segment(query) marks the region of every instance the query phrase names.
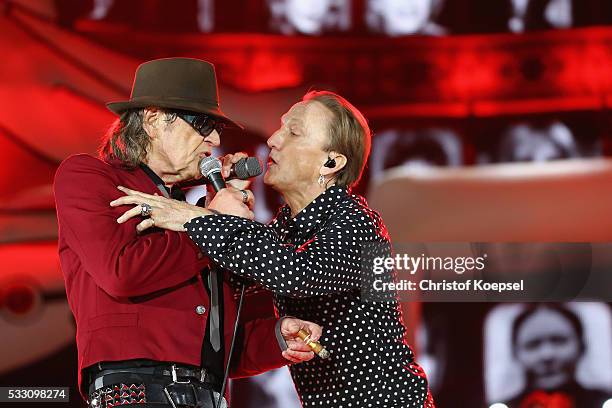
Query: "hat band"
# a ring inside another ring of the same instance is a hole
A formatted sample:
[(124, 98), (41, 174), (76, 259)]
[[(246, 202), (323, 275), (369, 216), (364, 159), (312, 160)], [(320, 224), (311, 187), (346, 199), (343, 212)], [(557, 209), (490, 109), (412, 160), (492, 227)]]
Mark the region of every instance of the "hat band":
[(127, 102), (146, 102), (150, 101), (153, 103), (176, 102), (186, 102), (192, 104), (199, 104), (208, 105), (219, 109), (219, 105), (218, 101), (210, 99), (188, 99), (180, 97), (169, 97), (158, 95), (152, 95), (150, 96), (141, 96), (133, 97)]

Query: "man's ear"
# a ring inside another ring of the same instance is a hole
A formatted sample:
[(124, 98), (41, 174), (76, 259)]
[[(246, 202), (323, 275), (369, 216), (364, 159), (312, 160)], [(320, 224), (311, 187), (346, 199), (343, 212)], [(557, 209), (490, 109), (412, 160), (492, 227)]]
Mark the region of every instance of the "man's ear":
[(336, 175), (346, 166), (347, 160), (346, 156), (334, 152), (330, 152), (328, 156), (330, 158), (335, 162), (335, 166), (331, 167), (328, 167), (324, 165), (321, 166), (320, 173), (321, 175), (326, 176), (331, 175), (332, 177)]
[(154, 133), (152, 130), (156, 128), (158, 119), (161, 114), (160, 110), (154, 107), (145, 108), (143, 112), (143, 128), (147, 134), (151, 137), (153, 137)]

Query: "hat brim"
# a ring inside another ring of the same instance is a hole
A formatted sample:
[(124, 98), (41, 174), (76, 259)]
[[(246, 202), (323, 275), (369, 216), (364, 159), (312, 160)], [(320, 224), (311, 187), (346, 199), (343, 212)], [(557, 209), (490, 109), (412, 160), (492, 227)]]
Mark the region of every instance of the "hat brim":
[(150, 98), (138, 98), (138, 100), (133, 99), (126, 101), (122, 101), (110, 102), (106, 104), (107, 108), (116, 115), (121, 115), (125, 110), (152, 107), (156, 107), (168, 109), (175, 109), (184, 110), (211, 115), (216, 117), (222, 119), (231, 126), (244, 130), (244, 126), (226, 116), (218, 107), (203, 103), (177, 98), (168, 99)]

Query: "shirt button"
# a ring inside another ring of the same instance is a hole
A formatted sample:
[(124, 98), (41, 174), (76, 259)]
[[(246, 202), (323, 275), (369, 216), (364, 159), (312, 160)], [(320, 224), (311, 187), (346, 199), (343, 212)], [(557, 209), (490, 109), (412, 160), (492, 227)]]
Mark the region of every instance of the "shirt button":
[(195, 309), (195, 311), (198, 315), (202, 315), (206, 312), (206, 308), (202, 305), (198, 305)]

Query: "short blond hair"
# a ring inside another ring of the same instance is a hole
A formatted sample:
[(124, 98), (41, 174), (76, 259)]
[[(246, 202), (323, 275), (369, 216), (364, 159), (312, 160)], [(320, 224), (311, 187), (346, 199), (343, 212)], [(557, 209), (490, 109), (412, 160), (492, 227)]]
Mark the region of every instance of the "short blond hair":
[(335, 177), (336, 184), (341, 186), (352, 187), (358, 183), (361, 177), (369, 156), (371, 144), (371, 131), (365, 118), (360, 111), (344, 98), (339, 95), (329, 91), (310, 91), (301, 100), (306, 101), (315, 101), (324, 105), (332, 114), (329, 124), (329, 141), (324, 149), (328, 151), (334, 151), (345, 156), (347, 160), (346, 164)]

